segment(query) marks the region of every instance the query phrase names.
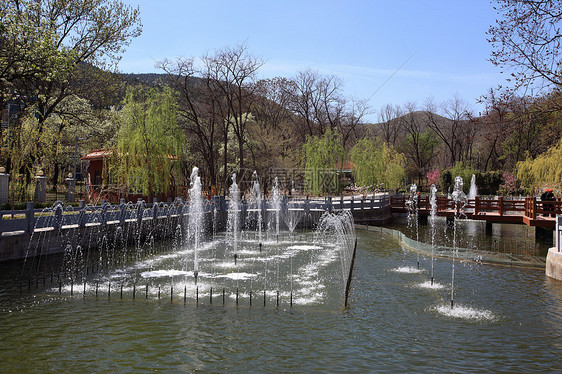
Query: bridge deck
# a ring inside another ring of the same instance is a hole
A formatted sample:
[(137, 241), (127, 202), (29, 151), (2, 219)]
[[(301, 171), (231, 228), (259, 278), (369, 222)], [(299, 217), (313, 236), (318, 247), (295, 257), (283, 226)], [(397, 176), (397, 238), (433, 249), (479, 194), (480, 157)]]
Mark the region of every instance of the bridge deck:
[[(469, 200), (462, 212), (457, 213), (455, 209), (455, 202), (451, 199), (444, 197), (438, 197), (436, 203), (436, 215), (441, 216), (452, 217), (460, 213), (464, 217), (471, 219), (495, 223), (511, 223), (524, 224), (535, 227), (551, 228), (555, 228), (555, 214), (562, 214), (562, 201), (540, 201), (533, 197), (526, 198), (523, 200), (512, 200), (500, 198), (496, 199), (483, 199), (479, 197)], [(392, 212), (401, 213), (408, 213), (407, 199), (404, 197), (391, 197), (391, 208)], [(428, 197), (424, 196), (420, 196), (418, 202), (418, 215), (430, 215), (431, 211)]]

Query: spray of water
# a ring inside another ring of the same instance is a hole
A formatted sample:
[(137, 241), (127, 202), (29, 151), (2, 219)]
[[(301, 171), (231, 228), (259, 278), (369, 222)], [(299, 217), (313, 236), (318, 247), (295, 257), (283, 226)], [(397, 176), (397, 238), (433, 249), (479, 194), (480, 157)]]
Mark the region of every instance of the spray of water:
[(191, 187), (189, 191), (190, 197), (189, 212), (188, 235), (190, 242), (193, 246), (194, 252), (194, 272), (195, 283), (197, 283), (199, 268), (199, 250), (203, 228), (204, 221), (203, 218), (203, 198), (201, 194), (201, 182), (198, 174), (199, 170), (195, 166), (192, 171), (190, 180), (191, 184)]
[(431, 208), (430, 219), (431, 241), (431, 246), (432, 250), (431, 254), (431, 286), (434, 282), (434, 260), (435, 238), (435, 223), (437, 212), (437, 201), (436, 196), (437, 188), (433, 183), (430, 188), (430, 204)]
[(272, 208), (275, 213), (274, 220), (275, 218), (275, 232), (276, 238), (279, 234), (280, 224), (281, 202), (281, 198), (280, 191), (278, 185), (278, 179), (279, 178), (275, 177), (273, 187), (271, 193), (271, 200)]
[(237, 183), (236, 182), (236, 174), (232, 174), (232, 183), (229, 189), (229, 202), (227, 222), (227, 238), (233, 246), (233, 252), (235, 257), (237, 257), (237, 251), (240, 227), (240, 195)]
[[(420, 242), (419, 241), (419, 234), (418, 211), (418, 200), (417, 185), (413, 183), (410, 188), (410, 194), (408, 200), (406, 201), (406, 205), (408, 209), (408, 227), (415, 227), (416, 237), (416, 241)], [(417, 255), (417, 267), (419, 270), (419, 252)]]
[(462, 177), (458, 176), (455, 179), (455, 183), (453, 192), (452, 197), (454, 201), (454, 207), (455, 211), (454, 213), (453, 236), (453, 242), (454, 254), (452, 264), (452, 271), (451, 294), (451, 308), (455, 307), (454, 306), (454, 287), (455, 265), (455, 260), (457, 256), (458, 249), (457, 242), (457, 222), (462, 211), (467, 202), (467, 198), (463, 191), (463, 182)]

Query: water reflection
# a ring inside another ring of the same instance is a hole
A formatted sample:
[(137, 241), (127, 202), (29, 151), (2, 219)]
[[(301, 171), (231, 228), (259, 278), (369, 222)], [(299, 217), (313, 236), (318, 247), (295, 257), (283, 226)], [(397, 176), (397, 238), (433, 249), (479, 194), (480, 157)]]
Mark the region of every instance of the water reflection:
[[(5, 288), (11, 274), (17, 273), (17, 265), (0, 264), (0, 334), (3, 344), (0, 356), (3, 372), (80, 372), (84, 370), (95, 372), (150, 371), (179, 372), (283, 372), (287, 371), (374, 372), (548, 372), (560, 368), (562, 348), (562, 283), (546, 278), (543, 271), (462, 263), (456, 267), (455, 292), (457, 305), (476, 312), (474, 317), (448, 315), (437, 311), (448, 304), (451, 269), (450, 260), (435, 260), (435, 279), (443, 288), (422, 288), (417, 286), (429, 280), (429, 258), (421, 258), (421, 272), (394, 272), (415, 262), (415, 254), (401, 249), (395, 238), (381, 233), (360, 231), (357, 257), (348, 310), (317, 304), (300, 304), (291, 309), (229, 304), (198, 305), (158, 300), (56, 296)], [(485, 318), (489, 312), (494, 318)]]
[[(504, 224), (494, 223), (491, 227), (491, 231), (487, 231), (486, 226), (486, 222), (474, 220), (460, 219), (457, 223), (457, 236), (458, 247), (476, 249), (488, 251), (498, 251), (510, 253), (523, 254), (546, 257), (547, 249), (553, 245), (543, 240), (535, 240), (535, 228), (520, 224)], [(408, 224), (405, 216), (394, 218), (389, 227), (397, 229), (401, 231), (409, 237), (414, 239), (418, 234), (421, 242), (431, 243), (431, 234), (429, 225), (425, 220), (420, 220), (419, 231), (417, 235)], [(436, 217), (435, 221), (436, 231), (435, 242), (443, 246), (453, 246), (453, 235), (452, 228), (447, 222), (446, 217)]]

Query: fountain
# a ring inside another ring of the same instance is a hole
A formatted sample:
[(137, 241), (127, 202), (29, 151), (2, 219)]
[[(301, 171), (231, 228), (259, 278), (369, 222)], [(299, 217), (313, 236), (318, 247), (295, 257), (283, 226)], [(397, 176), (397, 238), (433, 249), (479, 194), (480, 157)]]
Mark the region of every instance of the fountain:
[(436, 196), (437, 190), (435, 184), (432, 184), (430, 188), (430, 204), (431, 208), (430, 219), (431, 241), (431, 286), (435, 285), (434, 284), (434, 261), (435, 239), (435, 221), (437, 214), (437, 200)]
[(201, 182), (198, 173), (198, 168), (194, 167), (190, 178), (191, 186), (189, 193), (190, 198), (188, 222), (188, 236), (189, 242), (193, 249), (194, 256), (193, 261), (193, 274), (195, 282), (197, 285), (199, 269), (199, 260), (198, 256), (204, 227), (203, 226), (204, 222), (203, 217), (204, 212), (203, 205), (203, 198), (201, 194)]
[(240, 195), (237, 183), (236, 182), (236, 174), (232, 174), (232, 183), (229, 189), (229, 198), (230, 202), (228, 211), (227, 228), (227, 237), (228, 241), (232, 244), (234, 257), (236, 262), (237, 255), (237, 251), (239, 234), (241, 225), (240, 224), (241, 215), (240, 200)]
[[(559, 365), (562, 298), (559, 285), (544, 278), (544, 273), (515, 267), (492, 267), (455, 260), (454, 297), (470, 305), (447, 305), (448, 292), (435, 287), (419, 290), (415, 285), (429, 273), (420, 271), (406, 275), (392, 271), (398, 265), (415, 261), (416, 255), (401, 249), (395, 235), (383, 234), (388, 229), (373, 226), (355, 231), (349, 212), (325, 213), (314, 231), (298, 230), (295, 236), (284, 223), (286, 205), (301, 209), (302, 205), (281, 198), (281, 215), (276, 207), (277, 192), (273, 191), (263, 221), (272, 223), (259, 251), (257, 244), (258, 228), (247, 234), (246, 219), (252, 219), (234, 177), (229, 196), (213, 202), (200, 199), (205, 224), (196, 224), (198, 213), (189, 206), (198, 204), (197, 179), (193, 176), (190, 202), (129, 203), (111, 207), (84, 207), (90, 219), (83, 223), (71, 223), (70, 218), (81, 215), (61, 204), (41, 218), (54, 221), (65, 230), (38, 228), (33, 237), (42, 243), (30, 245), (28, 258), (23, 262), (0, 263), (0, 332), (5, 346), (0, 355), (5, 372), (73, 372), (86, 362), (90, 371), (122, 371), (140, 368), (153, 371), (194, 372), (321, 371), (328, 367), (337, 372), (368, 371), (506, 371), (506, 361), (513, 372), (539, 371), (546, 372)], [(451, 271), (451, 260), (438, 260), (443, 251), (438, 238), (432, 242), (432, 276)], [(455, 193), (459, 210), (456, 220), (462, 232), (462, 193)], [(55, 256), (48, 252), (57, 238), (65, 252)], [(349, 289), (354, 252), (357, 256), (351, 293)], [(349, 298), (350, 311), (341, 314), (344, 295)], [(429, 221), (433, 232), (442, 220), (434, 217)], [(198, 268), (197, 286), (191, 279), (193, 269)], [(436, 204), (433, 186), (430, 201), (433, 210)], [(490, 347), (509, 347), (490, 353)], [(69, 333), (82, 324), (80, 334)], [(452, 233), (457, 247), (462, 239)], [(13, 284), (19, 276), (23, 284)], [(278, 232), (275, 222), (280, 216)]]
[[(410, 192), (408, 200), (406, 201), (406, 205), (408, 209), (408, 226), (410, 227), (414, 226), (415, 228), (416, 240), (419, 241), (419, 232), (418, 209), (418, 205), (419, 195), (417, 191), (417, 186), (415, 183), (410, 186)], [(419, 254), (417, 256), (417, 269), (420, 269)]]
[(273, 212), (272, 218), (269, 225), (270, 227), (269, 232), (274, 232), (276, 238), (278, 237), (280, 228), (281, 203), (281, 195), (279, 189), (278, 183), (278, 179), (279, 178), (275, 177), (273, 187), (271, 193), (271, 208)]
[(473, 173), (472, 175), (471, 179), (471, 183), (467, 199), (472, 200), (474, 200), (476, 197), (478, 193), (478, 189), (476, 183), (476, 177)]
[[(151, 207), (143, 202), (123, 204), (119, 207), (119, 219), (115, 220), (113, 208), (105, 205), (93, 216), (94, 222), (86, 224), (86, 231), (98, 240), (94, 247), (66, 241), (61, 269), (52, 273), (58, 273), (58, 282), (45, 292), (75, 295), (75, 285), (82, 284), (83, 298), (89, 295), (97, 298), (105, 292), (108, 299), (118, 293), (119, 297), (135, 299), (144, 288), (144, 299), (168, 297), (172, 302), (183, 298), (184, 303), (192, 299), (198, 306), (205, 300), (210, 304), (222, 298), (224, 304), (233, 299), (236, 305), (244, 301), (252, 305), (260, 296), (262, 305), (298, 304), (324, 303), (326, 299), (344, 295), (347, 304), (351, 274), (354, 233), (351, 213), (326, 214), (319, 219), (317, 231), (301, 231), (296, 240), (294, 234), (302, 208), (282, 206), (278, 185), (274, 183), (268, 210), (263, 203), (259, 182), (255, 172), (247, 204), (240, 200), (241, 193), (234, 174), (229, 191), (226, 216), (217, 214), (217, 204), (208, 202), (201, 196), (201, 182), (198, 168), (194, 167), (190, 176), (189, 203), (155, 203)], [(262, 222), (273, 222), (274, 239), (262, 235)], [(328, 275), (337, 271), (338, 287), (327, 287), (326, 283), (336, 282)], [(62, 219), (61, 205), (57, 205), (51, 219)], [(288, 231), (284, 231), (280, 224), (283, 211)], [(218, 216), (226, 217), (226, 225), (217, 224)], [(205, 223), (207, 219), (212, 219), (212, 234)], [(225, 232), (217, 231), (218, 226), (226, 227)], [(31, 257), (40, 263), (43, 257)]]
[(467, 202), (467, 198), (463, 191), (463, 182), (462, 177), (458, 176), (455, 179), (455, 183), (452, 196), (454, 201), (454, 209), (455, 211), (453, 229), (453, 244), (454, 254), (452, 262), (451, 299), (450, 304), (452, 309), (454, 306), (454, 289), (455, 267), (455, 260), (458, 254), (457, 231), (457, 226), (458, 220), (462, 210)]
[(254, 171), (252, 175), (252, 182), (251, 189), (249, 195), (248, 210), (249, 214), (246, 224), (248, 229), (254, 228), (257, 233), (257, 239), (258, 243), (262, 243), (262, 230), (263, 222), (262, 201), (262, 197), (261, 188), (257, 174), (258, 173)]

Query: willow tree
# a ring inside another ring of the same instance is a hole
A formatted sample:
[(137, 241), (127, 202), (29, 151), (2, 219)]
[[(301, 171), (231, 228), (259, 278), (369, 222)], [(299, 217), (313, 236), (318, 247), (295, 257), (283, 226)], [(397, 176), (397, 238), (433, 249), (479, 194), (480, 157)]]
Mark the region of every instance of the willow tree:
[(562, 138), (557, 144), (544, 153), (534, 159), (528, 158), (527, 160), (518, 162), (516, 168), (516, 174), (524, 186), (531, 189), (539, 189), (545, 186), (560, 188), (562, 187)]
[(130, 88), (127, 92), (120, 118), (120, 128), (117, 138), (117, 151), (114, 156), (107, 175), (108, 179), (122, 186), (127, 186), (130, 191), (145, 194), (151, 199), (154, 195), (167, 194), (170, 190), (170, 186), (177, 185), (177, 180), (179, 176), (178, 165), (182, 158), (185, 141), (184, 135), (177, 123), (177, 100), (171, 89), (144, 91), (138, 88)]
[(402, 185), (406, 175), (404, 167), (406, 161), (405, 156), (395, 150), (393, 146), (384, 142), (377, 138), (372, 138), (364, 137), (358, 141), (350, 151), (351, 162), (355, 165), (355, 173), (356, 184), (366, 187), (373, 188), (395, 189)]
[(302, 148), (303, 152), (303, 157), (306, 174), (305, 179), (307, 192), (318, 195), (327, 192), (337, 192), (340, 187), (339, 180), (339, 175), (337, 171), (337, 164), (342, 165), (344, 150), (342, 143), (342, 136), (337, 132), (333, 132), (329, 127), (323, 136), (308, 136)]

